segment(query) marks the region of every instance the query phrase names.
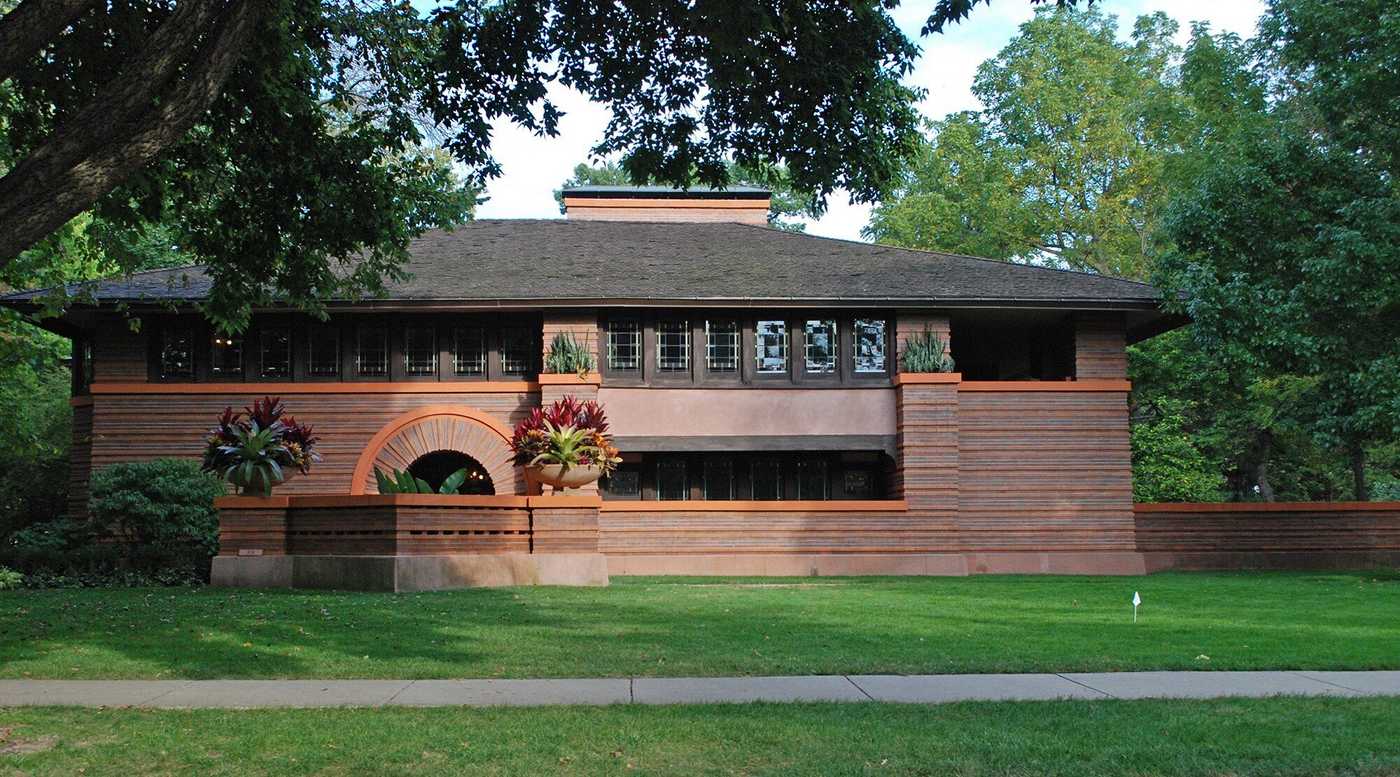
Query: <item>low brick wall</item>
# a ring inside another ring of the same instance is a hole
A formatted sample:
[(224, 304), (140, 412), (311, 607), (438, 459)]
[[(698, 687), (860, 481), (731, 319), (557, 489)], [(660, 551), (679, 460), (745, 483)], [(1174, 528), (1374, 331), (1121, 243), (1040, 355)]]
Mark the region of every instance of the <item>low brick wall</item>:
[(1400, 502), (1338, 502), (1334, 503), (1246, 503), (1138, 504), (1134, 510), (1137, 547), (1146, 560), (1148, 572), (1169, 569), (1208, 570), (1251, 569), (1359, 569), (1400, 565)]
[(219, 500), (221, 556), (437, 556), (467, 554), (597, 553), (597, 517), (600, 500), (595, 496), (506, 496), (374, 495), (287, 497), (226, 497)]

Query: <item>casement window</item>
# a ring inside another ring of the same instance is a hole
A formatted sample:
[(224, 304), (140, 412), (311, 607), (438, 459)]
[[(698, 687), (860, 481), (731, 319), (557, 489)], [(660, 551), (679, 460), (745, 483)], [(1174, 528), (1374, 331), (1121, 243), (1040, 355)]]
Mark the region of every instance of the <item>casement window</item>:
[(871, 471), (867, 469), (848, 468), (842, 473), (844, 497), (848, 499), (869, 499), (873, 497), (874, 489), (873, 476)]
[(853, 370), (857, 374), (882, 374), (887, 372), (888, 358), (887, 322), (883, 319), (858, 319), (853, 320), (852, 341)]
[(755, 343), (755, 372), (760, 375), (776, 375), (788, 373), (789, 339), (786, 321), (780, 320), (758, 320), (755, 325), (754, 335)]
[(711, 456), (704, 459), (703, 472), (702, 494), (704, 500), (733, 500), (735, 496), (733, 460), (727, 458)]
[(310, 326), (307, 332), (307, 357), (306, 372), (309, 376), (319, 378), (337, 377), (341, 372), (340, 330), (337, 326), (325, 324), (319, 324)]
[(532, 330), (524, 327), (508, 327), (501, 330), (500, 369), (502, 375), (513, 376), (521, 376), (535, 373), (536, 341)]
[(72, 369), (72, 394), (77, 395), (83, 395), (88, 394), (94, 379), (94, 368), (92, 355), (93, 349), (91, 339), (85, 338), (74, 338), (72, 353), (73, 362)]
[(802, 500), (826, 500), (830, 498), (830, 485), (828, 477), (828, 466), (827, 461), (820, 459), (807, 459), (797, 462), (797, 499)]
[(435, 328), (431, 326), (417, 326), (411, 325), (404, 328), (403, 360), (404, 364), (404, 374), (411, 377), (436, 376), (438, 354)]
[(241, 380), (244, 374), (243, 357), (243, 338), (239, 335), (229, 335), (215, 331), (211, 338), (209, 370), (212, 377), (217, 380)]
[(691, 333), (688, 320), (663, 320), (657, 322), (655, 330), (657, 370), (662, 373), (677, 373), (690, 371)]
[(663, 458), (656, 461), (656, 499), (662, 501), (677, 501), (689, 499), (689, 481), (687, 475), (687, 464), (684, 458)]
[(750, 478), (752, 486), (752, 499), (758, 501), (775, 501), (783, 499), (783, 481), (781, 460), (773, 458), (761, 458), (752, 460), (750, 464)]
[(740, 328), (736, 321), (716, 320), (706, 320), (705, 325), (705, 369), (711, 373), (738, 374), (740, 362)]
[(622, 499), (639, 499), (641, 495), (641, 473), (636, 464), (623, 464), (600, 483), (600, 487), (608, 497)]
[(806, 374), (834, 374), (838, 368), (836, 320), (831, 319), (805, 320), (804, 327), (804, 366)]
[(192, 379), (195, 374), (195, 360), (194, 349), (195, 337), (193, 329), (188, 327), (172, 326), (163, 329), (161, 333), (161, 344), (159, 356), (159, 374), (162, 379)]
[(358, 376), (367, 377), (387, 377), (389, 372), (389, 340), (387, 327), (380, 325), (362, 324), (357, 329), (355, 355), (355, 371)]
[(457, 327), (453, 329), (452, 349), (453, 371), (455, 376), (474, 377), (484, 377), (487, 371), (488, 351), (486, 330), (482, 327)]
[(607, 366), (610, 371), (634, 373), (640, 372), (642, 357), (642, 328), (637, 320), (611, 320), (607, 323), (606, 336), (606, 344)]
[(259, 375), (263, 378), (285, 379), (291, 377), (292, 359), (292, 343), (290, 329), (280, 327), (276, 328), (264, 329), (259, 332)]

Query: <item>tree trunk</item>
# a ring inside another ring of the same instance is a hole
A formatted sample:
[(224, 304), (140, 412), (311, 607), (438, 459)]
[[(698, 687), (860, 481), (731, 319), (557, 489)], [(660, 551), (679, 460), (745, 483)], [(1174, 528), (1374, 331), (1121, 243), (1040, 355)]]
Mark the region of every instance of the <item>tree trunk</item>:
[(1364, 447), (1359, 444), (1354, 444), (1348, 447), (1348, 452), (1354, 485), (1354, 497), (1356, 501), (1369, 501), (1370, 497), (1366, 473), (1366, 467), (1367, 459)]
[(143, 50), (111, 82), (117, 86), (102, 93), (60, 124), (43, 144), (24, 158), (0, 182), (0, 267), (86, 209), (159, 155), (162, 151), (181, 137), (213, 103), (252, 35), (264, 6), (264, 0), (204, 0), (184, 3), (157, 30)]
[(1273, 436), (1270, 430), (1262, 430), (1256, 434), (1253, 450), (1253, 479), (1258, 489), (1260, 498), (1266, 502), (1275, 502), (1275, 494), (1268, 478), (1268, 463), (1273, 445)]
[(18, 7), (0, 17), (0, 82), (10, 78), (21, 65), (39, 52), (62, 31), (87, 11), (97, 4), (97, 0), (24, 0)]

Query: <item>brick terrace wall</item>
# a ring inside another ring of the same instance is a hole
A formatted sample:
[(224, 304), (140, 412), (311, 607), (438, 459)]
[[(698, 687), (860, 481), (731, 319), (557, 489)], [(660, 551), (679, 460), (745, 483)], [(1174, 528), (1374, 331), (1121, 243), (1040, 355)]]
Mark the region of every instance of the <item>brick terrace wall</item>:
[(1368, 503), (1326, 503), (1136, 504), (1135, 509), (1137, 547), (1146, 556), (1149, 569), (1334, 568), (1363, 568), (1400, 565), (1400, 502)]
[(1116, 382), (1110, 391), (1072, 382), (1018, 387), (1015, 383), (961, 384), (958, 396), (958, 532), (966, 548), (975, 551), (1134, 551), (1136, 546), (1133, 517), (1131, 464), (1126, 384)]
[(87, 507), (90, 491), (90, 478), (92, 470), (92, 404), (89, 398), (77, 398), (73, 401), (72, 438), (70, 451), (69, 476), (68, 514), (71, 518), (78, 519), (87, 514)]

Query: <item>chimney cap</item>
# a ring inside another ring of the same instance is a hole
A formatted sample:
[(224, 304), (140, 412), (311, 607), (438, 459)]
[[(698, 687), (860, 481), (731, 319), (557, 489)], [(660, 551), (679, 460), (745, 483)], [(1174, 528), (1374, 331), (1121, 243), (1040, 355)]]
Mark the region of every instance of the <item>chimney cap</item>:
[(563, 188), (562, 195), (571, 198), (600, 199), (632, 199), (636, 198), (661, 199), (765, 200), (771, 198), (771, 191), (762, 188), (747, 186), (732, 186), (725, 189), (706, 188), (684, 189), (662, 186), (591, 185)]

